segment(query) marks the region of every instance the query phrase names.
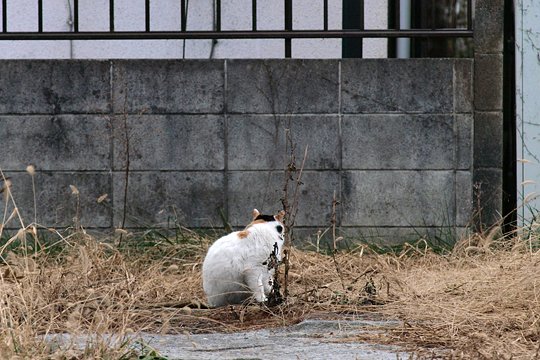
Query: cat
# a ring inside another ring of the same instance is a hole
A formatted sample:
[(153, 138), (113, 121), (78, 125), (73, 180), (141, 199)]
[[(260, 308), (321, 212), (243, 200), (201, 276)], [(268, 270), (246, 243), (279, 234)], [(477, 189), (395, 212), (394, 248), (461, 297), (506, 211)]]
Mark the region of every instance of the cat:
[(255, 208), (252, 213), (253, 218), (251, 223), (244, 230), (233, 232), (220, 238), (209, 248), (202, 266), (203, 287), (210, 307), (218, 307), (233, 304), (240, 304), (246, 301), (253, 300), (260, 303), (266, 302), (273, 286), (274, 265), (272, 261), (281, 262), (281, 254), (284, 242), (284, 226), (283, 219), (286, 212), (282, 211), (275, 215), (263, 215)]

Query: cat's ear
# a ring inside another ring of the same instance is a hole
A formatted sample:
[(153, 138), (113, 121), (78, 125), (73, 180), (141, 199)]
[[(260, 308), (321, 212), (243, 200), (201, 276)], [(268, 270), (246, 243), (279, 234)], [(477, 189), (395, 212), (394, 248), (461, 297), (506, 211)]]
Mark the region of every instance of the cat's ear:
[(260, 213), (257, 209), (253, 209), (252, 214), (253, 220), (255, 220), (260, 214)]
[(284, 222), (283, 221), (285, 215), (285, 211), (283, 210), (282, 210), (276, 215), (275, 214), (275, 219), (280, 222)]

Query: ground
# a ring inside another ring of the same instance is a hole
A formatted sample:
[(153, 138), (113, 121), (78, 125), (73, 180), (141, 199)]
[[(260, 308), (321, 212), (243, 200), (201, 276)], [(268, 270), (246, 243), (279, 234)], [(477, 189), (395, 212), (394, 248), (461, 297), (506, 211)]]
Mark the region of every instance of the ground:
[[(340, 337), (339, 343), (363, 343), (397, 346), (405, 353), (419, 357), (486, 359), (498, 358), (527, 359), (538, 357), (540, 331), (537, 275), (540, 269), (540, 256), (531, 237), (516, 236), (503, 238), (490, 234), (471, 236), (463, 239), (451, 250), (436, 252), (423, 240), (393, 252), (378, 253), (366, 244), (351, 250), (326, 254), (289, 247), (289, 270), (285, 281), (285, 265), (280, 266), (282, 291), (287, 292), (286, 301), (278, 306), (249, 305), (207, 309), (201, 283), (200, 268), (206, 250), (213, 239), (184, 229), (173, 238), (147, 233), (137, 240), (129, 234), (122, 234), (122, 240), (93, 237), (80, 230), (46, 243), (31, 226), (3, 242), (1, 273), (0, 351), (11, 356), (35, 358), (137, 358), (140, 354), (127, 341), (113, 343), (99, 340), (102, 334), (115, 334), (120, 340), (139, 333), (168, 334), (193, 334), (230, 333), (253, 330), (265, 330), (297, 324), (307, 319), (383, 320), (392, 322), (392, 326), (381, 326), (377, 331), (355, 332)], [(91, 334), (92, 340), (83, 351), (69, 346), (57, 346), (43, 339), (43, 335), (59, 334)]]

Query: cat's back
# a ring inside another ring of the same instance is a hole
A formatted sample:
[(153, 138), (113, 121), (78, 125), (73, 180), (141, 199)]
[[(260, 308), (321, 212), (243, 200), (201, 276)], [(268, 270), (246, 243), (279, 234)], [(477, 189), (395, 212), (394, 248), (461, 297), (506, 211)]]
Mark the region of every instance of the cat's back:
[(237, 232), (233, 232), (220, 238), (213, 243), (209, 249), (204, 260), (202, 269), (203, 273), (203, 279), (207, 278), (208, 276), (215, 277), (219, 274), (222, 276), (230, 276), (236, 272), (240, 272), (247, 257), (247, 249), (242, 244)]
[(206, 257), (211, 257), (215, 255), (214, 254), (235, 252), (239, 250), (240, 245), (238, 231), (227, 234), (220, 238), (213, 243), (208, 250)]

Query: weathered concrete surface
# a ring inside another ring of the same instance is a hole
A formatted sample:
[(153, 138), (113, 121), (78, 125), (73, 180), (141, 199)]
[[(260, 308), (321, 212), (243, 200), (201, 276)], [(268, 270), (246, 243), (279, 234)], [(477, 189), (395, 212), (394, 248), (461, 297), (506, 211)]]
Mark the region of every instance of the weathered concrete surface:
[[(0, 78), (0, 166), (16, 183), (22, 213), (33, 214), (32, 188), (24, 168), (33, 163), (37, 172), (42, 226), (71, 224), (71, 212), (65, 184), (81, 188), (83, 223), (88, 228), (120, 227), (123, 217), (128, 219), (126, 226), (137, 228), (179, 224), (192, 228), (223, 228), (224, 220), (237, 227), (245, 226), (254, 207), (266, 213), (280, 210), (291, 147), (286, 138), (290, 135), (298, 169), (308, 148), (299, 191), (296, 227), (323, 230), (331, 225), (333, 196), (339, 203), (335, 225), (355, 230), (379, 228), (386, 234), (422, 233), (426, 229), (465, 226), (471, 216), (472, 182), (481, 175), (472, 176), (473, 167), (485, 167), (501, 157), (500, 137), (483, 115), (473, 116), (473, 61), (460, 59), (388, 59), (286, 60), (229, 60), (51, 61), (7, 62), (0, 64), (6, 75)], [(47, 171), (57, 178), (70, 174), (58, 191), (53, 183), (41, 181)], [(94, 199), (107, 192), (108, 200), (98, 205)], [(288, 202), (293, 203), (294, 190), (290, 190)], [(494, 142), (483, 141), (495, 136)]]
[(455, 118), (456, 146), (455, 145), (456, 155), (455, 153), (456, 161), (456, 168), (462, 170), (469, 170), (472, 164), (473, 148), (473, 137), (474, 117), (470, 114), (456, 114)]
[(114, 62), (113, 73), (113, 83), (114, 111), (121, 114), (126, 113), (144, 114), (151, 113), (222, 113), (224, 104), (224, 62), (211, 60), (201, 61), (184, 61), (170, 60), (152, 61), (148, 60), (132, 61), (123, 61), (119, 60)]
[(74, 61), (50, 60), (46, 61), (0, 61), (0, 114), (18, 114), (43, 113), (48, 114), (71, 113), (85, 114), (90, 113), (107, 113), (110, 109), (110, 64), (106, 61)]
[[(231, 333), (164, 335), (143, 333), (133, 337), (134, 341), (138, 340), (144, 344), (148, 345), (170, 360), (182, 359), (189, 360), (230, 359), (263, 359), (267, 360), (296, 359), (322, 360), (333, 359), (354, 359), (387, 360), (406, 357), (407, 353), (398, 347), (365, 343), (355, 340), (354, 336), (363, 333), (375, 333), (380, 332), (382, 328), (388, 328), (396, 326), (399, 322), (364, 320), (345, 320), (341, 321), (333, 320), (306, 320), (296, 325), (288, 327), (245, 332)], [(61, 343), (68, 343), (73, 339), (65, 335), (50, 337)], [(83, 346), (85, 342), (83, 338), (79, 338), (74, 341)]]
[(454, 224), (454, 211), (455, 207), (454, 188), (454, 172), (443, 170), (441, 171), (349, 171), (345, 173), (344, 181), (343, 196), (344, 207), (343, 211), (342, 224), (349, 226), (361, 225), (366, 226), (392, 226), (431, 227)]
[(227, 108), (230, 113), (255, 113), (280, 114), (303, 113), (337, 113), (339, 106), (339, 62), (335, 60), (297, 60), (293, 61), (271, 60), (256, 61), (248, 60), (230, 60), (228, 64), (228, 95)]
[(373, 332), (373, 326), (388, 326), (392, 323), (373, 321), (343, 321), (307, 320), (299, 324), (286, 328), (226, 334), (210, 334), (166, 336), (144, 335), (143, 340), (169, 359), (191, 359), (195, 360), (212, 359), (306, 359), (312, 360), (341, 359), (395, 359), (402, 354), (397, 347), (384, 346), (350, 341), (343, 342), (343, 339), (362, 332)]
[(231, 115), (228, 124), (228, 164), (230, 170), (282, 170), (287, 162), (290, 152), (285, 151), (292, 145), (286, 140), (289, 135), (295, 147), (294, 152), (299, 164), (303, 159), (306, 148), (308, 153), (303, 169), (325, 170), (330, 169), (339, 169), (340, 157), (340, 144), (339, 115), (333, 115)]
[(474, 138), (474, 162), (476, 167), (483, 168), (501, 168), (503, 163), (503, 154), (497, 150), (503, 147), (503, 116), (501, 112), (478, 112), (475, 117)]
[[(131, 172), (128, 179), (127, 206), (127, 213), (132, 215), (127, 218), (126, 227), (146, 228), (158, 225), (173, 227), (175, 223), (192, 227), (220, 227), (224, 226), (213, 214), (225, 208), (223, 186), (223, 172), (201, 172), (197, 171), (185, 172), (175, 171), (155, 172)], [(114, 173), (113, 178), (116, 195), (113, 200), (113, 207), (120, 210), (123, 206), (125, 197), (123, 191), (126, 186), (126, 178), (124, 173)], [(117, 227), (121, 223), (122, 213), (117, 211), (114, 215), (114, 223)]]
[[(225, 148), (224, 141), (224, 116), (214, 115), (131, 115), (126, 118), (122, 115), (116, 115), (114, 119), (114, 170), (125, 170), (128, 150), (129, 149), (130, 170), (201, 170), (224, 170), (224, 154)], [(125, 141), (128, 136), (129, 144)]]
[(342, 125), (343, 131), (343, 169), (452, 169), (454, 165), (454, 150), (456, 146), (454, 136), (454, 116), (442, 115), (364, 115), (344, 116)]
[[(284, 173), (277, 171), (234, 171), (229, 174), (229, 217), (232, 226), (242, 226), (250, 222), (250, 209), (256, 204), (265, 203), (267, 209), (278, 209), (282, 206), (280, 202), (284, 181)], [(298, 208), (305, 209), (297, 214), (296, 225), (301, 226), (311, 226), (316, 227), (322, 224), (330, 224), (330, 215), (334, 190), (339, 198), (340, 190), (340, 174), (336, 171), (305, 171), (302, 176), (302, 185), (299, 190)], [(292, 197), (294, 190), (294, 183), (290, 183), (289, 192)]]
[[(67, 227), (79, 224), (86, 228), (96, 228), (107, 229), (111, 227), (112, 209), (105, 205), (107, 201), (98, 204), (97, 199), (104, 194), (111, 194), (111, 175), (103, 172), (60, 172), (40, 171), (35, 174), (36, 193), (35, 202), (37, 209), (36, 223), (54, 227)], [(18, 208), (26, 225), (34, 221), (34, 195), (32, 189), (32, 180), (30, 175), (25, 172), (11, 173), (12, 193)], [(20, 228), (20, 223), (14, 219), (8, 224), (8, 228)], [(79, 192), (79, 195), (74, 194), (70, 185), (75, 186)], [(7, 214), (11, 213), (12, 207), (10, 202)]]
[[(505, 6), (501, 6), (501, 2), (497, 0), (479, 0), (475, 2), (474, 63), (473, 91), (474, 101), (474, 145), (473, 182), (476, 187), (478, 202), (475, 202), (475, 209), (480, 215), (476, 222), (477, 224), (490, 226), (506, 215), (503, 211), (511, 211), (515, 209), (503, 209), (503, 183), (512, 183), (507, 176), (503, 182), (503, 112), (504, 64), (503, 57), (505, 17)], [(517, 191), (514, 189), (505, 189), (505, 191)]]
[(109, 122), (105, 115), (52, 115), (0, 116), (0, 126), (2, 137), (2, 147), (6, 150), (0, 150), (3, 156), (1, 162), (2, 170), (20, 170), (22, 164), (35, 164), (41, 170), (52, 171), (56, 170), (60, 171), (68, 169), (71, 171), (106, 170), (110, 169), (110, 135)]
[(392, 113), (396, 112), (433, 113), (449, 113), (454, 109), (453, 85), (453, 64), (444, 59), (417, 59), (412, 63), (399, 59), (389, 59), (385, 61), (366, 59), (361, 62), (354, 60), (343, 60), (342, 69), (342, 112), (347, 113)]
[(470, 113), (474, 109), (473, 105), (474, 101), (473, 94), (473, 83), (467, 80), (472, 78), (474, 62), (470, 59), (460, 59), (455, 61), (454, 66), (454, 111), (457, 113)]

